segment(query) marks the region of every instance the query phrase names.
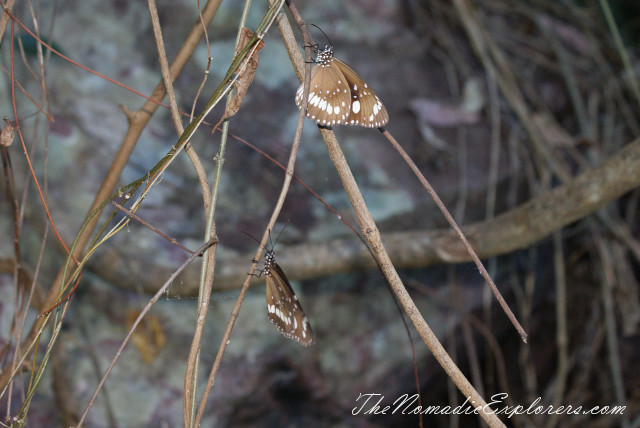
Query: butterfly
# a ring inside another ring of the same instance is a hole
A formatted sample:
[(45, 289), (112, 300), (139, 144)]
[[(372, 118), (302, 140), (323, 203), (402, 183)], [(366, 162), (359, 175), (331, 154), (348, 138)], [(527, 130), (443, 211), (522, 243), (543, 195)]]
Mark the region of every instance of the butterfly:
[(267, 250), (265, 257), (265, 263), (262, 272), (266, 278), (266, 297), (268, 318), (280, 331), (285, 337), (294, 340), (307, 347), (314, 343), (314, 336), (308, 319), (284, 272), (276, 262), (273, 250)]
[[(317, 50), (316, 65), (311, 72), (310, 87), (306, 105), (307, 111), (306, 116), (317, 123), (324, 126), (343, 125), (357, 125), (370, 128), (378, 128), (387, 124), (389, 120), (387, 111), (381, 100), (362, 78), (350, 67), (342, 61), (334, 57), (332, 46), (326, 46), (321, 50)], [(304, 95), (304, 82), (296, 91), (296, 103), (299, 109), (305, 108)]]

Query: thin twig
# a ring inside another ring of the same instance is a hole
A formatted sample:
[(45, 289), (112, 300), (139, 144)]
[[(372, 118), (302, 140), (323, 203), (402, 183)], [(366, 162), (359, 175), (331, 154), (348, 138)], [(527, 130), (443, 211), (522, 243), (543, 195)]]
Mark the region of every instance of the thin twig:
[[(554, 253), (555, 283), (556, 294), (555, 298), (556, 310), (556, 334), (557, 356), (557, 365), (555, 379), (555, 387), (552, 405), (555, 409), (565, 402), (567, 380), (569, 373), (568, 358), (569, 348), (567, 308), (567, 294), (566, 271), (564, 254), (562, 242), (562, 233), (559, 231), (553, 234)], [(560, 418), (558, 413), (550, 415), (546, 425), (547, 428), (552, 428), (556, 426)]]
[(451, 227), (452, 227), (474, 262), (507, 316), (518, 332), (525, 343), (527, 342), (527, 334), (518, 321), (501, 294), (473, 248), (433, 188), (412, 160), (391, 134), (386, 129), (383, 133), (387, 139), (398, 152), (420, 181), (447, 220)]
[(616, 324), (615, 306), (613, 299), (613, 291), (616, 280), (610, 253), (611, 251), (605, 240), (601, 235), (595, 223), (591, 222), (591, 226), (594, 236), (602, 266), (601, 289), (604, 314), (604, 325), (606, 330), (607, 348), (607, 354), (615, 398), (617, 404), (622, 406), (626, 405), (626, 396), (622, 368), (620, 360), (618, 334)]
[(630, 82), (631, 88), (636, 98), (636, 103), (640, 104), (640, 85), (637, 79), (633, 64), (632, 64), (627, 51), (624, 45), (619, 29), (612, 12), (608, 0), (599, 0), (600, 5), (603, 10), (603, 12), (617, 48), (617, 51), (620, 55), (624, 65), (626, 73)]
[(147, 222), (136, 214), (112, 200), (112, 205), (123, 212), (130, 217), (134, 219), (157, 234), (164, 238), (172, 244), (177, 246), (186, 252), (193, 254), (193, 251), (189, 249), (173, 238), (167, 235), (158, 229)]

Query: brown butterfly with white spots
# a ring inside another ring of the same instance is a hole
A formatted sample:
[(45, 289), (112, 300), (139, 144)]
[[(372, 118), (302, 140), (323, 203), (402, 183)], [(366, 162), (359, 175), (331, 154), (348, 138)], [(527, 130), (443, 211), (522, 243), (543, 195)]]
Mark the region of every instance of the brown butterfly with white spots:
[[(353, 69), (333, 55), (333, 49), (330, 45), (321, 50), (317, 50), (316, 65), (311, 72), (309, 93), (306, 105), (307, 111), (306, 116), (317, 123), (324, 126), (343, 125), (357, 125), (370, 128), (378, 128), (387, 124), (389, 120), (387, 111), (381, 100), (362, 78)], [(306, 107), (303, 98), (304, 82), (296, 91), (296, 103), (299, 109)]]
[(285, 274), (276, 262), (273, 250), (267, 250), (265, 257), (265, 263), (262, 272), (266, 278), (266, 300), (267, 304), (268, 318), (280, 331), (286, 337), (296, 341), (306, 347), (314, 344), (314, 336), (309, 322), (306, 315)]

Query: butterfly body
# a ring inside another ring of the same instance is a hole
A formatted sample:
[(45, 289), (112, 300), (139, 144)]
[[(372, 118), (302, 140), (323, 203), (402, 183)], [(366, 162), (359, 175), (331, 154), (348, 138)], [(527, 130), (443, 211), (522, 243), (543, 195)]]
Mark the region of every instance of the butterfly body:
[(276, 262), (273, 250), (270, 250), (266, 253), (263, 273), (266, 277), (266, 295), (268, 318), (280, 331), (287, 338), (298, 341), (302, 345), (306, 347), (314, 344), (314, 336), (309, 322), (300, 303), (291, 286), (286, 276), (280, 267)]
[[(387, 124), (389, 120), (387, 110), (379, 98), (358, 73), (342, 61), (334, 57), (332, 47), (328, 46), (317, 54), (316, 65), (311, 72), (309, 93), (306, 105), (307, 111), (306, 116), (321, 125), (327, 126), (340, 125), (356, 125), (373, 128), (378, 128)], [(296, 103), (299, 108), (304, 108), (304, 83), (296, 91)]]

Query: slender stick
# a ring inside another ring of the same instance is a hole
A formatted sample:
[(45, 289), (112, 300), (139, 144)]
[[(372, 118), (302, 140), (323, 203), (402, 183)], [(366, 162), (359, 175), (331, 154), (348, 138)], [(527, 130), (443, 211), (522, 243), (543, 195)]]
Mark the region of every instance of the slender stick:
[(406, 162), (425, 188), (460, 239), (485, 280), (505, 313), (520, 335), (523, 342), (527, 343), (527, 334), (516, 318), (506, 302), (473, 248), (431, 185), (418, 168), (413, 161), (391, 134), (386, 129), (383, 134)]
[(189, 254), (193, 254), (193, 251), (189, 249), (173, 238), (169, 236), (152, 225), (150, 224), (139, 216), (116, 202), (112, 201), (112, 205), (122, 211), (128, 216), (129, 216), (148, 228), (157, 234), (161, 236), (171, 243), (177, 246)]

